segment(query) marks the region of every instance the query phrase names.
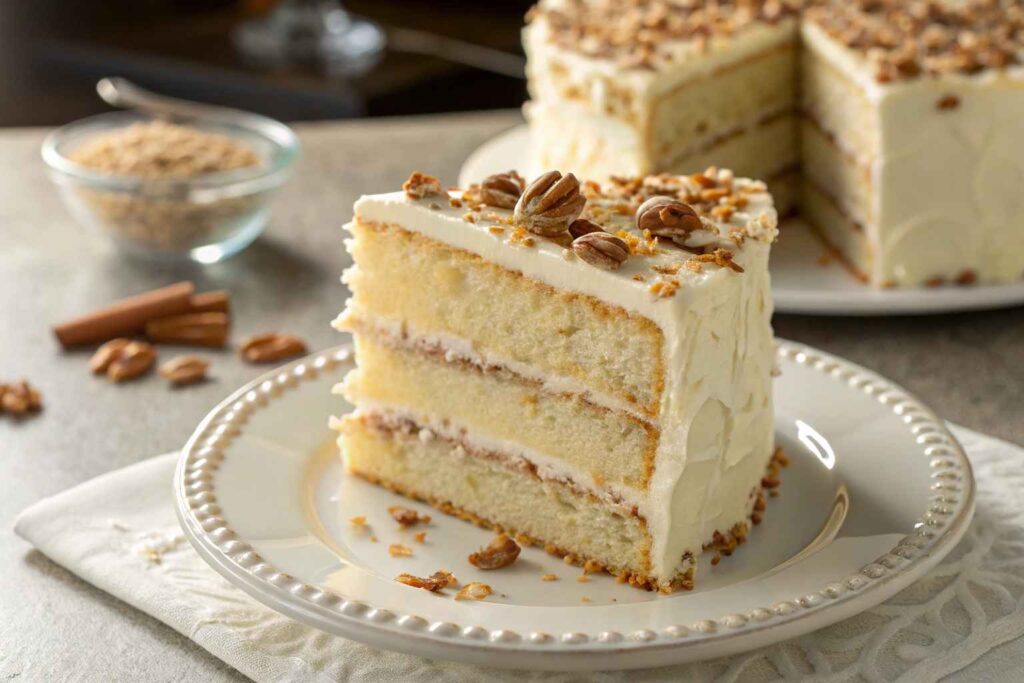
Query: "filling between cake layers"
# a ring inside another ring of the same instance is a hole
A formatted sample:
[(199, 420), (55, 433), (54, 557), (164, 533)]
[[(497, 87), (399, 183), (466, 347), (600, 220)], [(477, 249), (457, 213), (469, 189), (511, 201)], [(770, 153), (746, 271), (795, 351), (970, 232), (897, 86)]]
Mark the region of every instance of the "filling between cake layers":
[[(770, 385), (772, 353), (766, 260), (775, 220), (768, 196), (754, 194), (742, 219), (768, 240), (749, 239), (735, 256), (743, 274), (719, 268), (679, 275), (686, 283), (674, 299), (651, 296), (650, 285), (632, 278), (652, 264), (626, 265), (615, 277), (578, 261), (565, 261), (563, 246), (545, 239), (530, 247), (509, 246), (509, 235), (463, 219), (464, 208), (423, 205), (394, 194), (359, 201), (349, 246), (357, 265), (344, 276), (355, 294), (339, 324), (356, 332), (358, 366), (342, 388), (360, 410), (343, 421), (342, 447), (350, 469), (416, 496), (454, 506), (500, 527), (511, 528), (655, 586), (671, 587), (691, 574), (692, 560), (715, 534), (745, 521), (773, 446)], [(541, 506), (546, 486), (611, 516), (627, 514), (607, 527), (631, 530), (618, 538), (531, 526), (534, 510), (472, 493), (482, 480), (509, 487), (531, 505)], [(455, 476), (445, 484), (425, 474), (425, 458), (452, 460), (455, 441), (462, 447), (460, 465), (437, 465)], [(512, 470), (493, 471), (498, 461), (518, 463), (533, 472), (533, 480), (511, 482)], [(422, 441), (393, 435), (414, 432), (432, 437)], [(399, 423), (408, 430), (381, 429)], [(620, 547), (628, 537), (631, 552)]]

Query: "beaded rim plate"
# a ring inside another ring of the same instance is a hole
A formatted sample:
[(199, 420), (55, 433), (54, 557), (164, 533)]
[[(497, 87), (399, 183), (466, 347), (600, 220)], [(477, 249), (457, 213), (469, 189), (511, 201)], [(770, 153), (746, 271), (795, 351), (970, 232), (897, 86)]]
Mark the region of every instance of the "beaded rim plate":
[[(780, 340), (777, 358), (780, 374), (775, 383), (776, 433), (791, 462), (782, 475), (781, 496), (769, 498), (764, 520), (732, 556), (711, 567), (709, 553), (703, 554), (694, 591), (659, 595), (617, 583), (608, 575), (583, 575), (540, 550), (528, 547), (511, 568), (484, 573), (466, 563), (466, 552), (485, 544), (491, 533), (437, 512), (427, 528), (428, 542), (419, 544), (388, 517), (387, 506), (408, 501), (343, 472), (327, 427), (328, 416), (349, 409), (330, 389), (353, 364), (350, 345), (331, 349), (275, 370), (236, 391), (204, 419), (183, 449), (174, 479), (177, 510), (184, 532), (202, 557), (229, 581), (272, 609), (328, 632), (384, 648), (493, 667), (576, 670), (654, 667), (737, 653), (807, 633), (877, 605), (920, 577), (953, 548), (968, 526), (974, 508), (974, 479), (963, 450), (938, 418), (919, 401), (876, 374), (814, 349)], [(453, 600), (453, 588), (437, 595), (394, 582), (399, 571), (426, 575), (439, 568), (451, 569), (463, 581), (487, 581), (496, 591), (484, 601)], [(396, 540), (413, 550), (413, 556), (391, 556), (386, 548)], [(351, 517), (366, 515), (369, 527), (350, 524)], [(541, 581), (544, 572), (557, 573), (560, 581)]]
[[(1024, 304), (1024, 281), (998, 285), (944, 286), (924, 288), (897, 288), (877, 290), (864, 285), (854, 277), (834, 258), (824, 258), (826, 250), (801, 219), (789, 219), (782, 224), (780, 241), (773, 247), (771, 266), (773, 300), (776, 312), (793, 314), (874, 316), (934, 314), (947, 312), (1001, 308)], [(464, 187), (493, 173), (517, 169), (529, 178), (537, 173), (528, 158), (529, 132), (527, 125), (520, 125), (491, 138), (474, 151), (465, 161), (459, 175), (459, 185)]]

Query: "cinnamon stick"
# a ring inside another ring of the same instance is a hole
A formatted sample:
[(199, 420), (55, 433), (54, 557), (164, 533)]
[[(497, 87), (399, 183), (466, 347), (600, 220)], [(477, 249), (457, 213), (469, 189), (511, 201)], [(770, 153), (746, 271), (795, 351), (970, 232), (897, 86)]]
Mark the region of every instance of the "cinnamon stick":
[(194, 313), (209, 312), (215, 312), (230, 313), (230, 294), (225, 290), (218, 290), (209, 292), (194, 294), (190, 300), (190, 312)]
[(188, 281), (177, 283), (118, 301), (107, 307), (54, 326), (53, 331), (59, 342), (66, 348), (104, 342), (114, 338), (134, 335), (143, 331), (146, 322), (158, 318), (181, 314), (190, 310), (190, 302), (194, 292), (194, 285)]
[(147, 322), (144, 329), (145, 335), (151, 342), (186, 345), (214, 347), (224, 347), (227, 341), (229, 321), (227, 313), (213, 311), (213, 312), (190, 313), (156, 319)]

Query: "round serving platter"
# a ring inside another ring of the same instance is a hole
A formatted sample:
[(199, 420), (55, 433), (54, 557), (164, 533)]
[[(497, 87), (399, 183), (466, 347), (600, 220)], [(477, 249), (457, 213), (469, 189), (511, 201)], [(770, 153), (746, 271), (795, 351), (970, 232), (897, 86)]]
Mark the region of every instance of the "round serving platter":
[[(779, 241), (773, 249), (771, 265), (772, 291), (776, 312), (817, 315), (914, 315), (998, 308), (1024, 304), (1024, 282), (999, 285), (948, 286), (878, 290), (868, 287), (854, 277), (835, 258), (826, 258), (826, 250), (804, 221), (792, 219), (783, 222)], [(491, 174), (516, 169), (530, 178), (538, 173), (529, 158), (529, 127), (521, 125), (504, 132), (487, 141), (472, 153), (463, 164), (459, 177), (459, 185), (464, 187)]]
[[(812, 631), (872, 607), (915, 581), (952, 549), (966, 529), (974, 509), (974, 484), (969, 461), (941, 421), (917, 400), (876, 374), (824, 353), (788, 342), (779, 342), (775, 395), (777, 440), (789, 458), (778, 497), (769, 498), (764, 521), (750, 532), (748, 542), (712, 568), (708, 553), (701, 558), (695, 591), (663, 595), (642, 591), (602, 574), (587, 575), (537, 548), (526, 548), (512, 567), (487, 573), (470, 566), (465, 557), (491, 540), (493, 534), (345, 474), (327, 420), (351, 408), (330, 390), (352, 365), (351, 346), (338, 347), (287, 365), (239, 389), (206, 417), (184, 447), (175, 476), (176, 508), (185, 533), (201, 556), (226, 579), (272, 609), (330, 633), (389, 649), (495, 667), (570, 670), (601, 670), (660, 666), (745, 651)], [(395, 582), (398, 573), (426, 576), (440, 569), (451, 570), (461, 582), (483, 581), (495, 592), (483, 601), (454, 600), (452, 588), (438, 595)], [(434, 515), (430, 525), (402, 531), (386, 510), (399, 503)], [(411, 548), (412, 556), (391, 556), (391, 543)], [(412, 537), (419, 530), (428, 532), (424, 544)], [(556, 574), (558, 581), (543, 581), (543, 574)]]

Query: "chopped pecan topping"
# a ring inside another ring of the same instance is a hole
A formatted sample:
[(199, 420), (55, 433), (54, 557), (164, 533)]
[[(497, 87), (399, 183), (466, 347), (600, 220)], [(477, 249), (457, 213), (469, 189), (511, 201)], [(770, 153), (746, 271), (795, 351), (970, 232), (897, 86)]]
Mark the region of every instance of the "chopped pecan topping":
[(629, 247), (625, 241), (613, 235), (602, 232), (592, 232), (581, 236), (575, 239), (572, 244), (573, 252), (587, 263), (608, 270), (616, 270), (629, 258)]
[(486, 584), (478, 582), (469, 582), (455, 594), (455, 600), (481, 600), (493, 593), (492, 588)]
[(513, 209), (523, 191), (525, 183), (524, 179), (515, 171), (490, 175), (480, 184), (480, 198), (484, 204), (495, 207), (507, 209)]
[(388, 548), (388, 552), (391, 557), (408, 557), (413, 555), (413, 551), (406, 546), (399, 544), (390, 544)]
[(578, 238), (587, 234), (599, 232), (604, 232), (603, 228), (592, 221), (582, 218), (578, 218), (569, 225), (569, 232), (572, 238)]
[(514, 221), (534, 233), (551, 237), (557, 236), (567, 231), (569, 225), (582, 213), (586, 200), (580, 190), (580, 184), (576, 177), (570, 173), (564, 176), (557, 171), (550, 171), (535, 179), (523, 192), (515, 206)]
[(301, 338), (293, 335), (274, 333), (266, 333), (253, 336), (243, 341), (238, 349), (243, 359), (251, 363), (271, 363), (306, 354), (307, 346)]
[(682, 245), (693, 232), (703, 230), (704, 226), (695, 210), (687, 204), (669, 197), (661, 196), (656, 196), (649, 199), (639, 206), (636, 212), (636, 224), (642, 230), (648, 230), (654, 236), (667, 238)]
[(511, 565), (519, 556), (521, 548), (511, 537), (501, 534), (493, 539), (489, 545), (479, 551), (469, 555), (468, 561), (477, 568), (486, 570), (499, 569)]
[(733, 261), (733, 253), (727, 250), (719, 248), (710, 253), (695, 256), (690, 260), (700, 263), (711, 263), (720, 267), (727, 268), (735, 272), (741, 273), (745, 270), (738, 264)]
[(209, 363), (198, 356), (188, 355), (175, 358), (161, 365), (157, 372), (174, 385), (180, 386), (198, 383), (205, 379)]
[(407, 196), (412, 199), (421, 199), (428, 196), (437, 196), (445, 194), (438, 178), (430, 175), (423, 174), (417, 171), (412, 173), (408, 179), (403, 183), (402, 188)]
[(457, 584), (458, 582), (455, 576), (450, 572), (443, 570), (439, 570), (429, 577), (424, 578), (405, 573), (398, 575), (395, 580), (406, 585), (427, 590), (433, 592), (438, 592), (447, 587)]
[(25, 380), (21, 380), (10, 384), (0, 384), (0, 412), (6, 412), (18, 416), (31, 412), (39, 411), (42, 407), (42, 401), (40, 393)]
[(149, 371), (155, 363), (156, 353), (153, 347), (148, 343), (139, 341), (133, 341), (126, 346), (110, 365), (107, 371), (108, 377), (114, 381), (119, 382), (134, 379), (141, 376)]
[(428, 524), (431, 520), (430, 515), (422, 515), (417, 511), (413, 509), (400, 506), (392, 506), (387, 509), (394, 520), (404, 527), (412, 526), (421, 523)]

